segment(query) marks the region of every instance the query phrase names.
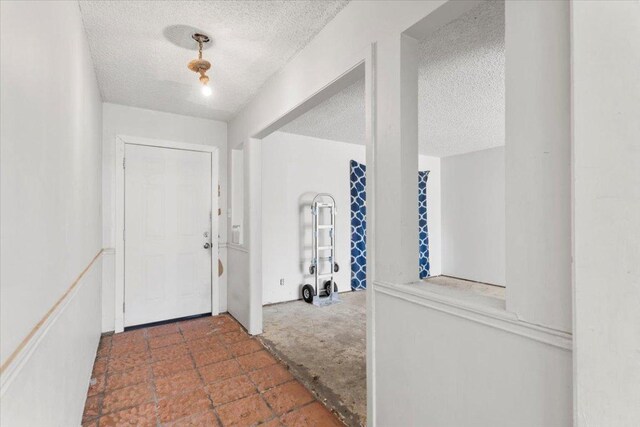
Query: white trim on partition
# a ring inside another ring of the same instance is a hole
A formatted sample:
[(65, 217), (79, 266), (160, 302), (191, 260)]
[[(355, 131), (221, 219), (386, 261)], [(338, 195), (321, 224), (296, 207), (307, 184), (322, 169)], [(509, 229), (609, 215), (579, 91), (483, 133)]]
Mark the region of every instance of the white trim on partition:
[[(367, 223), (373, 225), (367, 230), (366, 255), (367, 268), (366, 275), (367, 283), (373, 284), (375, 280), (375, 237), (376, 233), (375, 226), (375, 179), (377, 146), (376, 129), (376, 43), (372, 43), (366, 50), (364, 54), (365, 74), (365, 131), (366, 163), (371, 172), (366, 181), (367, 205)], [(375, 292), (367, 290), (366, 299), (366, 363), (367, 415), (368, 425), (375, 427), (377, 422), (376, 409), (376, 373), (375, 369), (376, 357), (375, 348), (376, 344), (375, 337)]]
[(571, 334), (561, 331), (529, 323), (518, 318), (514, 313), (475, 301), (470, 301), (457, 297), (434, 292), (424, 287), (424, 284), (398, 284), (375, 281), (373, 291), (425, 307), (498, 329), (559, 348), (566, 351), (572, 351), (573, 338)]

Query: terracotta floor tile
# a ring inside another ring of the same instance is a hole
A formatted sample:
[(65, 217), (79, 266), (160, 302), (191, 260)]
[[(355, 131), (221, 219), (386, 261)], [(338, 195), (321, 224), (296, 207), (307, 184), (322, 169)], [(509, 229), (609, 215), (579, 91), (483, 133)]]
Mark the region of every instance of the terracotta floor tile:
[(239, 323), (231, 316), (227, 314), (222, 314), (222, 315), (211, 317), (211, 321), (214, 326), (217, 326), (223, 324), (232, 324), (239, 325)]
[(157, 337), (170, 334), (179, 332), (178, 323), (172, 323), (168, 324), (151, 327), (147, 329), (147, 337)]
[(257, 394), (223, 405), (217, 408), (217, 412), (224, 426), (235, 425), (247, 426), (254, 425), (260, 422), (265, 421), (271, 418), (273, 414), (259, 394)]
[(123, 355), (116, 357), (113, 356), (109, 358), (108, 365), (108, 372), (109, 374), (121, 371), (129, 370), (139, 366), (144, 365), (150, 362), (150, 357), (149, 353), (145, 351), (145, 352), (132, 353)]
[(232, 332), (224, 333), (219, 335), (222, 342), (228, 345), (245, 340), (250, 339), (250, 335), (242, 330)]
[(221, 324), (212, 326), (212, 331), (217, 334), (221, 334), (231, 332), (243, 331), (240, 325), (233, 323), (223, 323)]
[(203, 385), (201, 378), (195, 369), (185, 370), (169, 376), (156, 378), (154, 380), (156, 388), (156, 393), (159, 399), (168, 397), (173, 395), (180, 394), (192, 389), (202, 387)]
[(167, 423), (211, 409), (211, 403), (203, 387), (177, 396), (175, 396), (159, 401), (159, 409), (160, 419), (162, 423)]
[(275, 418), (271, 420), (262, 424), (260, 424), (260, 427), (282, 427), (282, 423), (281, 425), (279, 418)]
[(108, 359), (104, 357), (103, 358), (99, 358), (95, 360), (92, 372), (92, 377), (96, 377), (100, 375), (105, 374), (107, 370), (107, 367)]
[(154, 403), (148, 403), (126, 409), (103, 416), (99, 420), (99, 424), (101, 427), (130, 426), (156, 426), (157, 422), (156, 417), (156, 409)]
[(344, 427), (341, 422), (319, 402), (315, 402), (311, 404), (289, 413), (281, 417), (280, 421), (287, 427)]
[(257, 352), (251, 353), (237, 358), (242, 368), (246, 371), (251, 371), (262, 368), (277, 363), (277, 362), (266, 350), (262, 350)]
[(196, 319), (188, 320), (179, 323), (179, 328), (183, 331), (196, 328), (205, 327), (212, 325), (212, 321), (213, 317), (206, 316), (208, 317), (201, 317)]
[(169, 423), (168, 426), (173, 427), (219, 427), (220, 425), (213, 411), (212, 410), (192, 416), (186, 417), (172, 423)]
[(188, 355), (166, 360), (158, 362), (152, 364), (152, 370), (155, 377), (158, 377), (170, 375), (176, 373), (180, 371), (192, 369), (194, 367), (192, 358)]
[(87, 395), (92, 396), (104, 392), (106, 375), (102, 374), (96, 377), (92, 377), (90, 381), (90, 385), (89, 386)]
[(95, 395), (97, 396), (88, 397), (86, 400), (82, 419), (83, 422), (92, 420), (96, 418), (100, 415), (100, 411), (103, 395)]
[(195, 361), (197, 367), (199, 367), (229, 359), (233, 356), (224, 347), (220, 346), (218, 348), (210, 349), (195, 353), (191, 353)]
[(97, 357), (107, 357), (109, 354), (111, 349), (111, 345), (112, 337), (110, 336), (105, 336), (101, 337), (97, 352)]
[(112, 374), (107, 375), (106, 382), (106, 391), (110, 391), (150, 381), (151, 375), (149, 366), (145, 365), (139, 366), (129, 370), (116, 372)]
[(213, 403), (216, 406), (231, 402), (248, 396), (257, 393), (258, 391), (255, 386), (246, 375), (241, 375), (209, 385), (206, 388)]
[(182, 331), (182, 335), (186, 341), (191, 341), (209, 337), (213, 336), (215, 334), (213, 330), (208, 326), (203, 326), (205, 327), (200, 327)]
[(264, 398), (273, 410), (278, 414), (282, 414), (315, 400), (309, 391), (297, 381), (290, 381), (266, 391), (263, 395)]
[(104, 346), (111, 346), (111, 345), (114, 335), (113, 333), (108, 333), (103, 335), (102, 335), (100, 339), (99, 345)]
[(96, 354), (96, 357), (103, 358), (105, 358), (109, 356), (111, 347), (99, 347)]
[(127, 408), (137, 406), (150, 401), (154, 398), (149, 384), (145, 383), (140, 384), (123, 388), (112, 391), (105, 394), (102, 409), (102, 413), (105, 414)]
[(121, 344), (128, 342), (129, 343), (139, 341), (144, 341), (146, 333), (144, 329), (139, 329), (137, 330), (114, 334), (112, 336), (112, 344), (116, 345)]
[(243, 373), (237, 361), (231, 358), (230, 360), (219, 362), (201, 367), (197, 368), (206, 384), (217, 382), (229, 378), (240, 375)]
[(234, 356), (240, 356), (255, 352), (264, 349), (262, 345), (258, 340), (254, 339), (251, 339), (242, 341), (229, 345), (229, 349)]
[(175, 333), (171, 334), (165, 335), (158, 337), (148, 339), (150, 349), (154, 349), (171, 345), (177, 344), (183, 342), (183, 336), (179, 333)]
[(286, 367), (280, 364), (275, 364), (264, 368), (250, 372), (249, 375), (253, 382), (257, 385), (259, 390), (262, 391), (292, 380), (293, 376)]
[(152, 349), (150, 351), (151, 357), (151, 361), (154, 362), (175, 358), (189, 354), (189, 350), (188, 346), (184, 343), (178, 343), (178, 344)]
[(127, 342), (120, 344), (113, 344), (110, 354), (112, 356), (122, 356), (133, 353), (146, 352), (147, 350), (147, 345), (146, 341), (142, 340), (143, 341)]
[[(281, 422), (298, 426), (341, 426), (337, 418), (317, 402), (312, 404), (312, 395), (294, 380), (287, 368), (276, 361), (258, 340), (251, 338), (233, 318), (226, 314), (164, 325), (101, 337), (94, 366), (95, 384), (90, 386), (83, 416), (83, 426), (98, 427), (121, 425), (152, 426), (160, 425), (187, 426), (253, 425), (260, 423), (267, 427), (279, 427)], [(274, 411), (286, 414), (279, 417)]]
[(225, 346), (215, 337), (208, 337), (186, 342), (187, 344), (192, 353), (202, 352), (201, 351), (219, 348)]

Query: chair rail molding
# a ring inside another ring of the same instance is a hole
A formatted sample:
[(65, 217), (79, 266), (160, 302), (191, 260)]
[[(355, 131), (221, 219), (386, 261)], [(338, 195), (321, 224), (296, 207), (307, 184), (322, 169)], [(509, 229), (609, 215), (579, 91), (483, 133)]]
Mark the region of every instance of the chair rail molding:
[(30, 358), (47, 332), (60, 316), (84, 284), (82, 280), (85, 275), (94, 265), (99, 258), (106, 252), (101, 248), (98, 252), (79, 275), (32, 329), (5, 361), (0, 368), (0, 396), (4, 395), (10, 384)]

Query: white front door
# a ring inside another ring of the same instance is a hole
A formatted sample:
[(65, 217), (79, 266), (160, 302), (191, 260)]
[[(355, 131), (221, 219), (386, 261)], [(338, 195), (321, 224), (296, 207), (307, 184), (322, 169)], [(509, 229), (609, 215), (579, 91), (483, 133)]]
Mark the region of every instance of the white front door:
[(124, 326), (131, 326), (211, 312), (212, 253), (204, 244), (217, 244), (217, 236), (211, 236), (212, 178), (211, 153), (141, 145), (125, 144), (125, 166), (124, 265)]

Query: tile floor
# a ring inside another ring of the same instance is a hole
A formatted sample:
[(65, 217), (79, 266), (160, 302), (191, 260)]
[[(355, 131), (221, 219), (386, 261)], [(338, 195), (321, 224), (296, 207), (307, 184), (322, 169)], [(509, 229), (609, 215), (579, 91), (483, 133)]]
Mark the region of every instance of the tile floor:
[(343, 426), (336, 417), (314, 398), (312, 394), (293, 377), (286, 367), (278, 362), (259, 342), (248, 335), (233, 318), (226, 314), (158, 326), (102, 337), (94, 367), (83, 416), (83, 426), (99, 427), (112, 426), (243, 426), (261, 425), (268, 426)]

